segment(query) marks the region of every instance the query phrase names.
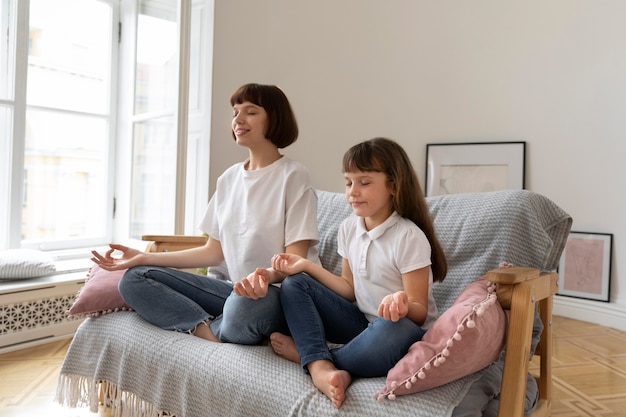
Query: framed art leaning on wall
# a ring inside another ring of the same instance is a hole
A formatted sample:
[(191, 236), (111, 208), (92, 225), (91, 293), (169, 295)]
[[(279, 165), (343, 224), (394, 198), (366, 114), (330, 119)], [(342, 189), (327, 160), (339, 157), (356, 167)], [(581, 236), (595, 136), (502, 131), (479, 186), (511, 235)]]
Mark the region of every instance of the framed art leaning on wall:
[(427, 144), (426, 177), (426, 196), (432, 196), (450, 194), (493, 191), (507, 189), (525, 189), (525, 141), (517, 142), (491, 142)]
[(559, 264), (559, 288), (557, 294), (567, 296), (607, 302), (610, 300), (610, 288), (612, 252), (612, 234), (604, 233), (576, 232), (572, 231), (569, 236)]

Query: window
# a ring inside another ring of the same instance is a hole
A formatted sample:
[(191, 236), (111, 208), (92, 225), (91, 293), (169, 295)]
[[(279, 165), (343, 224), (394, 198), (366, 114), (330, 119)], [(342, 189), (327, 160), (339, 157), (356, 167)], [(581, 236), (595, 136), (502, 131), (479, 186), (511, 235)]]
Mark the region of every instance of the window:
[(131, 238), (139, 238), (143, 234), (149, 233), (170, 234), (174, 233), (174, 223), (175, 203), (174, 199), (163, 200), (161, 195), (174, 195), (176, 175), (176, 159), (170, 157), (176, 154), (177, 144), (176, 120), (178, 80), (177, 9), (175, 0), (171, 0), (154, 7), (148, 2), (142, 2), (137, 22), (135, 93), (133, 124), (133, 155), (131, 183), (132, 200), (130, 231)]
[[(66, 248), (78, 244), (91, 244), (104, 241), (110, 234), (111, 203), (108, 197), (108, 170), (114, 130), (111, 103), (115, 100), (111, 82), (117, 43), (112, 41), (114, 23), (117, 19), (114, 5), (96, 0), (32, 0), (28, 1), (2, 0), (2, 32), (8, 34), (3, 52), (3, 80), (9, 81), (2, 86), (4, 103), (3, 120), (3, 157), (5, 164), (3, 193), (11, 203), (2, 218), (9, 232), (3, 235), (3, 246), (48, 249)], [(16, 70), (23, 65), (27, 71)]]
[[(131, 65), (124, 66), (124, 73), (136, 75), (128, 84), (134, 92), (134, 97), (126, 97), (130, 116), (128, 120), (123, 116), (123, 124), (132, 126), (126, 133), (129, 140), (121, 140), (125, 146), (131, 168), (126, 181), (120, 185), (120, 191), (126, 187), (130, 198), (128, 207), (121, 205), (123, 216), (119, 218), (120, 227), (128, 226), (128, 231), (121, 233), (137, 240), (144, 234), (198, 234), (197, 225), (208, 200), (208, 150), (210, 78), (209, 62), (211, 42), (207, 22), (211, 20), (212, 2), (201, 0), (182, 2), (174, 0), (140, 0), (136, 23), (135, 58)], [(179, 70), (188, 78), (188, 91), (180, 91)], [(182, 152), (187, 156), (183, 159), (184, 171), (180, 172), (180, 160), (175, 156)], [(185, 129), (181, 129), (180, 113), (187, 113)], [(187, 43), (188, 55), (181, 51)], [(186, 16), (184, 7), (190, 7)], [(177, 198), (179, 192), (183, 198)]]
[[(200, 68), (210, 68), (210, 36), (207, 23), (212, 17), (212, 0), (195, 0), (190, 3), (178, 0), (0, 0), (0, 136), (0, 198), (10, 203), (0, 206), (0, 248), (26, 247), (53, 250), (103, 245), (113, 240), (122, 242), (145, 233), (191, 233), (208, 199), (208, 167), (200, 169), (196, 159), (208, 154), (208, 125), (210, 72)], [(189, 77), (189, 87), (195, 91), (193, 104), (181, 90), (178, 73), (182, 69), (195, 76)], [(185, 230), (175, 230), (176, 218), (185, 217)], [(184, 62), (179, 57), (185, 41), (189, 54)], [(180, 132), (181, 113), (191, 127)], [(186, 151), (182, 175), (177, 155)], [(188, 28), (188, 39), (181, 37), (182, 28)], [(190, 61), (192, 70), (180, 64)], [(182, 96), (186, 105), (180, 106)]]

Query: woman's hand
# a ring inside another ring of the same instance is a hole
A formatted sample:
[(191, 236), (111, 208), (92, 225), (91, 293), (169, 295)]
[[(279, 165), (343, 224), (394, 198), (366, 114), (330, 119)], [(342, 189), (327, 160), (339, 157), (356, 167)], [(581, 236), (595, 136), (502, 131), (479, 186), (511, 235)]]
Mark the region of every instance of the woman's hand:
[(288, 275), (296, 274), (301, 272), (305, 272), (306, 264), (308, 261), (307, 259), (295, 254), (289, 253), (282, 253), (273, 256), (271, 261), (273, 269)]
[(405, 291), (398, 291), (398, 292), (385, 296), (381, 302), (378, 309), (378, 315), (386, 320), (390, 320), (396, 323), (399, 319), (407, 316), (409, 309), (409, 303), (408, 296)]
[(256, 270), (240, 281), (236, 282), (233, 286), (233, 291), (238, 295), (247, 297), (256, 300), (265, 297), (268, 291), (268, 287), (271, 277), (271, 272), (263, 268), (257, 268)]
[[(91, 260), (103, 269), (110, 271), (126, 269), (135, 266), (140, 265), (141, 258), (144, 254), (144, 252), (118, 244), (109, 244), (110, 249), (103, 255), (99, 254), (96, 250), (91, 252), (93, 256)], [(116, 259), (112, 256), (115, 251), (121, 252), (122, 256)]]

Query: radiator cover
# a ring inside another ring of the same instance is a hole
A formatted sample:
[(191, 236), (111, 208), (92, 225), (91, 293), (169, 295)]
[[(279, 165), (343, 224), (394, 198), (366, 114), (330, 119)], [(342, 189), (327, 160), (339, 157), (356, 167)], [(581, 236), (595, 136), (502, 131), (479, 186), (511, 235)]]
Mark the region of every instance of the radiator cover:
[(26, 280), (0, 283), (0, 353), (3, 353), (71, 337), (82, 320), (68, 318), (66, 312), (71, 306), (78, 291), (85, 282), (86, 272), (73, 272), (63, 274)]

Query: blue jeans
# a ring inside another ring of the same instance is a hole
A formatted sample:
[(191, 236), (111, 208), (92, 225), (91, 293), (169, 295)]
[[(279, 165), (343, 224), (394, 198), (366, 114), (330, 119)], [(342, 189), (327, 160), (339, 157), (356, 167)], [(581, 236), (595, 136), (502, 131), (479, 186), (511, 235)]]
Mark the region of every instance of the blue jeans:
[[(370, 323), (354, 303), (349, 302), (306, 274), (302, 273), (285, 278), (281, 287), (281, 300), (289, 328), (299, 354), (303, 368), (307, 369), (308, 364), (317, 360), (330, 360), (336, 368), (348, 371), (352, 376), (365, 377), (384, 376), (408, 351), (409, 347), (415, 342), (421, 340), (424, 330), (409, 319), (403, 318), (396, 322), (379, 318)], [(327, 341), (344, 345), (333, 349), (328, 348)]]
[(141, 266), (127, 270), (119, 284), (119, 290), (125, 302), (150, 323), (167, 330), (192, 332), (198, 324), (211, 319), (210, 327), (216, 337), (225, 342), (251, 345), (258, 344), (275, 331), (285, 332), (287, 328), (280, 302), (280, 289), (271, 285), (267, 296), (258, 300), (238, 296), (232, 292), (232, 283), (174, 269), (159, 267)]

